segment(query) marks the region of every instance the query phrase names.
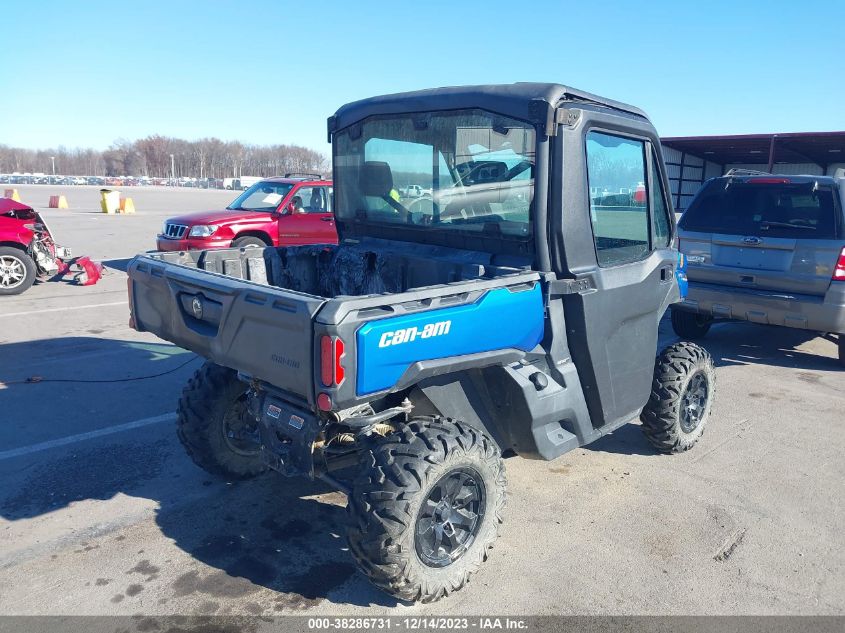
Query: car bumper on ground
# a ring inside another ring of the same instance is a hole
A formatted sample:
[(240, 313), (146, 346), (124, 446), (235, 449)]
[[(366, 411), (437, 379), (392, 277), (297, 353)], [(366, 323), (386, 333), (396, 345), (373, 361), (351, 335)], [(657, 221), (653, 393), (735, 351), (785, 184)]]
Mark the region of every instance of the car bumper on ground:
[(683, 302), (676, 304), (675, 308), (723, 319), (743, 320), (751, 322), (824, 332), (845, 333), (845, 282), (833, 282), (825, 296), (819, 296), (764, 290), (741, 288), (690, 281), (688, 294)]
[(158, 251), (176, 251), (199, 250), (219, 248), (227, 248), (231, 246), (231, 239), (188, 238), (178, 239), (169, 239), (158, 235), (156, 245)]

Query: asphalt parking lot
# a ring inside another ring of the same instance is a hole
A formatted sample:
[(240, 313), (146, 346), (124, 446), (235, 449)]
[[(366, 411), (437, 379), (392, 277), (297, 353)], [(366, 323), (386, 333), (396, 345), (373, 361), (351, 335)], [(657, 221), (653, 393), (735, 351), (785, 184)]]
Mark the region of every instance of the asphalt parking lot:
[[(689, 453), (677, 456), (655, 455), (634, 424), (552, 463), (508, 459), (509, 492), (506, 522), (490, 559), (464, 590), (434, 605), (403, 605), (376, 590), (357, 572), (345, 548), (343, 496), (319, 484), (270, 475), (235, 485), (211, 478), (188, 461), (175, 436), (173, 411), (181, 388), (201, 361), (183, 350), (129, 328), (123, 267), (133, 254), (153, 247), (155, 233), (171, 213), (225, 206), (234, 192), (145, 188), (126, 189), (138, 212), (132, 217), (99, 214), (97, 187), (17, 187), (24, 201), (42, 210), (59, 242), (107, 264), (109, 274), (96, 286), (83, 288), (57, 282), (39, 284), (20, 297), (0, 298), (0, 614), (414, 614), (744, 614), (843, 614), (845, 590), (845, 373), (837, 363), (835, 343), (813, 334), (742, 324), (718, 324), (704, 342), (717, 362), (717, 399), (705, 438)], [(66, 194), (70, 210), (44, 210), (50, 194)], [(669, 343), (675, 338), (664, 322), (660, 341)]]

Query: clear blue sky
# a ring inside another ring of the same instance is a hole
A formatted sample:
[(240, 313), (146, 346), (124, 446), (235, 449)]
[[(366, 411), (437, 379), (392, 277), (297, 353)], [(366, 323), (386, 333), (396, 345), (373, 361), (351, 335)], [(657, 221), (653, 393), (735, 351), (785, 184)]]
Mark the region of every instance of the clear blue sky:
[(559, 82), (640, 106), (648, 112), (662, 135), (845, 130), (842, 12), (830, 1), (696, 2), (655, 0), (650, 2), (565, 2), (428, 0), (379, 2), (230, 1), (57, 2), (13, 0), (0, 8), (3, 31), (0, 59), (0, 143), (35, 148), (88, 146), (103, 149), (119, 136), (132, 140), (155, 132), (189, 139), (210, 136), (253, 143), (297, 143), (328, 153), (324, 120), (342, 103), (371, 95), (444, 85), (530, 81)]

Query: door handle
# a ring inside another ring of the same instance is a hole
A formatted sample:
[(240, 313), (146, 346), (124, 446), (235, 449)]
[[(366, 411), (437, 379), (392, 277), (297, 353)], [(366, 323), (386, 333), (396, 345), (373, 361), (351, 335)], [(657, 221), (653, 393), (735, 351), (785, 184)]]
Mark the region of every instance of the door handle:
[(323, 217), (322, 216), (321, 221), (327, 222), (331, 222), (335, 219), (332, 217)]
[(664, 266), (660, 271), (660, 276), (661, 282), (666, 282), (672, 280), (674, 276), (674, 266)]

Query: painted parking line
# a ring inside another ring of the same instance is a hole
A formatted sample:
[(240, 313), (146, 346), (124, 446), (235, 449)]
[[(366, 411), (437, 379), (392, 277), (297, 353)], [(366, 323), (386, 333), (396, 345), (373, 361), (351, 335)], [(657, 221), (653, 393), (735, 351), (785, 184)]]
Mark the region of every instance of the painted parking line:
[(105, 307), (111, 306), (126, 305), (128, 304), (128, 299), (123, 301), (79, 306), (74, 306), (55, 308), (50, 308), (20, 312), (0, 314), (0, 318), (7, 317), (24, 316), (55, 312), (61, 312), (73, 310), (89, 309)]
[(157, 416), (137, 420), (106, 428), (39, 443), (27, 446), (0, 452), (0, 461), (34, 453), (54, 448), (114, 434), (151, 425), (176, 421), (176, 413), (168, 413)]

